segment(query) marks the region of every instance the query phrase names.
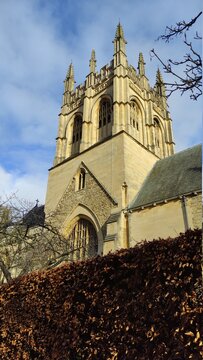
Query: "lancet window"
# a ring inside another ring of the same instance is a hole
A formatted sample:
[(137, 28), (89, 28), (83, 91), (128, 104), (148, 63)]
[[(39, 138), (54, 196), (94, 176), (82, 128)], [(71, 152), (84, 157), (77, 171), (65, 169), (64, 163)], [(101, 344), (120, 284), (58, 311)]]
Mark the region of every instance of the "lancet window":
[(137, 130), (138, 132), (139, 130), (139, 119), (141, 115), (140, 114), (140, 110), (135, 101), (133, 99), (130, 104), (130, 122), (131, 126)]
[(74, 120), (73, 126), (72, 143), (72, 154), (79, 152), (80, 148), (80, 144), (82, 137), (82, 116), (77, 114)]
[(86, 173), (84, 169), (82, 169), (80, 170), (79, 179), (79, 185), (78, 183), (79, 187), (78, 185), (79, 190), (81, 190), (85, 188)]
[(112, 108), (110, 100), (106, 98), (105, 98), (101, 100), (99, 110), (99, 122), (98, 126), (99, 130), (99, 137), (100, 139), (107, 136), (111, 134), (111, 130), (112, 126), (111, 121), (112, 123)]
[(160, 127), (159, 122), (155, 117), (154, 119), (155, 135), (155, 146), (158, 148), (160, 148), (161, 138), (161, 131)]
[(100, 128), (107, 125), (107, 124), (111, 122), (111, 104), (109, 100), (108, 99), (104, 99), (100, 102), (99, 119), (99, 128)]
[(81, 218), (75, 225), (70, 234), (67, 241), (68, 241), (70, 249), (70, 260), (79, 260), (77, 259), (83, 260), (94, 256), (97, 255), (98, 251), (98, 246), (97, 235), (94, 227), (90, 221), (85, 219)]
[(154, 137), (155, 153), (157, 153), (157, 155), (161, 157), (163, 156), (164, 146), (163, 139), (163, 135), (159, 120), (156, 118), (154, 118)]

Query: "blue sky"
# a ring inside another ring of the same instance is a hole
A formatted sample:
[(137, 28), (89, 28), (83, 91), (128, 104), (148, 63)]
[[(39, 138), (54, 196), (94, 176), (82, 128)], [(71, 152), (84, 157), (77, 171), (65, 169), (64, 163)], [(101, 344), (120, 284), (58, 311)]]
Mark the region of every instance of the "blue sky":
[[(171, 25), (182, 19), (189, 20), (201, 10), (201, 0), (172, 0), (168, 1), (158, 0), (76, 0), (0, 0), (0, 7), (0, 124), (0, 198), (16, 193), (19, 198), (33, 202), (38, 198), (42, 204), (45, 199), (48, 170), (52, 165), (55, 151), (55, 141), (63, 91), (63, 83), (70, 61), (74, 63), (76, 85), (83, 82), (89, 70), (88, 64), (92, 48), (96, 50), (97, 69), (110, 62), (113, 56), (113, 46), (112, 42), (119, 19), (123, 27), (127, 44), (128, 62), (136, 68), (139, 51), (143, 52), (146, 64), (146, 73), (152, 87), (154, 85), (156, 72), (159, 65), (156, 59), (150, 60), (150, 50), (154, 47), (163, 59), (182, 57), (185, 51), (183, 43), (177, 40), (168, 45), (162, 42), (155, 42), (156, 38), (164, 32), (166, 25)], [(195, 102), (189, 99), (189, 95), (181, 96), (176, 93), (168, 101), (173, 122), (174, 135), (176, 144), (176, 151), (180, 150), (201, 142), (201, 100)]]

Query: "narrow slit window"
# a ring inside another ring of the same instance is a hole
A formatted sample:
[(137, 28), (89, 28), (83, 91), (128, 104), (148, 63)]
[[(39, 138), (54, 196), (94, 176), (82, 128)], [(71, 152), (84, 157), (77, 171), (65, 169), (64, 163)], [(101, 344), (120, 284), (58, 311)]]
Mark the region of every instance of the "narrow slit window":
[(81, 169), (79, 176), (79, 184), (78, 189), (81, 190), (85, 188), (86, 176), (85, 170), (83, 169)]

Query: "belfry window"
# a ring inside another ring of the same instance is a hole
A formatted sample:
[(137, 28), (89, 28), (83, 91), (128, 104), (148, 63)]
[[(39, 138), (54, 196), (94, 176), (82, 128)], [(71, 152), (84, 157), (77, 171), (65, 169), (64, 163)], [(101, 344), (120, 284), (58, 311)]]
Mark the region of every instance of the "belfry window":
[(100, 102), (99, 119), (99, 128), (105, 126), (106, 124), (111, 122), (111, 105), (109, 100), (108, 99), (104, 99)]
[(68, 237), (68, 241), (70, 249), (70, 260), (79, 260), (77, 259), (83, 260), (94, 256), (97, 255), (98, 251), (98, 246), (97, 235), (94, 227), (91, 222), (85, 219), (82, 218), (78, 220), (78, 221), (73, 228), (69, 236)]
[(73, 131), (73, 140), (72, 142), (74, 143), (80, 140), (81, 140), (82, 136), (82, 117), (80, 116), (76, 116), (74, 120)]
[(130, 123), (134, 129), (135, 128), (138, 132), (139, 130), (139, 121), (138, 123), (140, 116), (140, 110), (139, 108), (134, 100), (133, 99), (130, 103)]
[(158, 149), (160, 147), (160, 143), (161, 131), (160, 127), (159, 122), (156, 118), (154, 118), (155, 134), (155, 145)]
[(80, 148), (80, 144), (82, 137), (82, 116), (77, 114), (74, 120), (73, 126), (72, 141), (72, 154), (79, 152)]
[(161, 126), (160, 120), (159, 120), (156, 118), (153, 119), (154, 131), (154, 146), (155, 152), (159, 157), (163, 157), (164, 153), (164, 135)]
[(105, 98), (101, 100), (99, 110), (99, 122), (98, 126), (99, 130), (99, 137), (100, 139), (105, 137), (111, 134), (112, 111), (110, 99)]

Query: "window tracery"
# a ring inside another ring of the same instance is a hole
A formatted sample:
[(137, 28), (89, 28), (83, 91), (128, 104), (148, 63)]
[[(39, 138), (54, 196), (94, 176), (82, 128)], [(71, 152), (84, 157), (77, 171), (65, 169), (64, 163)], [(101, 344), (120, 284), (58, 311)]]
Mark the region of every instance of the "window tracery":
[(100, 101), (99, 114), (99, 122), (98, 126), (99, 130), (99, 137), (100, 139), (105, 137), (111, 134), (111, 130), (112, 114), (112, 109), (110, 100), (106, 98), (105, 98)]
[(68, 239), (70, 250), (70, 260), (83, 260), (94, 256), (97, 255), (98, 251), (98, 246), (97, 235), (94, 227), (90, 221), (86, 219), (80, 218), (74, 226), (69, 236), (68, 235)]
[(82, 116), (77, 114), (74, 120), (73, 126), (72, 143), (72, 154), (79, 152), (81, 139), (82, 139)]
[(155, 146), (158, 148), (160, 148), (161, 132), (160, 125), (159, 126), (159, 121), (155, 118), (154, 118), (155, 134)]
[(141, 112), (139, 107), (135, 101), (133, 99), (130, 103), (130, 123), (134, 129), (135, 128), (138, 132), (139, 130), (139, 121), (141, 117)]
[(158, 156), (163, 157), (164, 153), (164, 134), (161, 127), (160, 122), (157, 118), (155, 118), (153, 119), (154, 129), (154, 144), (155, 152)]

